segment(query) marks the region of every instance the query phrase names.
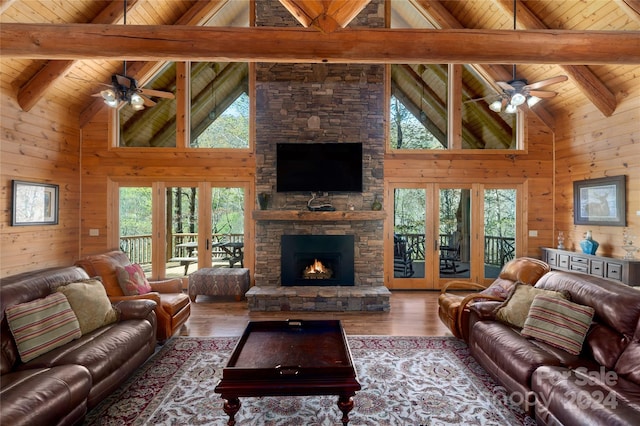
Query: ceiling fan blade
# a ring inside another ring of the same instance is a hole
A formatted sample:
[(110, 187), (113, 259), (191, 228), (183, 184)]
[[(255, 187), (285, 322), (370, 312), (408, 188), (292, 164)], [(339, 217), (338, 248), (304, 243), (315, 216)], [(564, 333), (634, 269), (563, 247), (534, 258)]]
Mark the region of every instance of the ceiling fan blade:
[(554, 97), (558, 94), (557, 93), (552, 91), (536, 90), (532, 90), (528, 93), (532, 96), (534, 96), (540, 98), (550, 98)]
[(513, 86), (506, 82), (499, 81), (495, 83), (504, 90), (515, 90)]
[(141, 94), (141, 96), (144, 101), (144, 105), (147, 107), (153, 107), (157, 103), (147, 97)]
[(494, 98), (498, 97), (494, 94), (479, 98), (474, 98), (463, 101), (463, 103), (470, 103), (482, 101), (489, 98)]
[(170, 99), (174, 99), (175, 97), (174, 93), (169, 92), (150, 89), (138, 88), (139, 93), (149, 96), (151, 96)]
[(531, 90), (533, 90), (549, 85), (554, 84), (565, 81), (569, 78), (568, 77), (564, 75), (559, 75), (561, 76), (558, 76), (547, 79), (534, 83), (533, 83), (526, 86), (524, 87)]
[(115, 74), (114, 76), (117, 82), (120, 86), (124, 86), (125, 88), (129, 88), (137, 86), (136, 85), (135, 81), (133, 78), (126, 76)]

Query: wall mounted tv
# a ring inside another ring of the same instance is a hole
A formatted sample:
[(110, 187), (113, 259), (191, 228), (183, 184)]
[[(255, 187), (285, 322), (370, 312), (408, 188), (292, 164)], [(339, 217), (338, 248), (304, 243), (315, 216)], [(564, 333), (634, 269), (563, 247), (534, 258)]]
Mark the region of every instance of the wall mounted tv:
[(362, 192), (363, 178), (362, 153), (362, 143), (278, 143), (277, 148), (277, 163), (276, 167), (277, 179), (277, 184), (276, 188), (278, 192)]

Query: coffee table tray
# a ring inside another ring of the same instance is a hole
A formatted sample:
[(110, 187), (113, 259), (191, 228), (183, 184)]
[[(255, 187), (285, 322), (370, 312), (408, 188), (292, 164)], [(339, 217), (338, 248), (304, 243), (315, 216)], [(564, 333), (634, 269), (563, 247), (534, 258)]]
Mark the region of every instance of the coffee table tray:
[(340, 377), (355, 378), (355, 373), (345, 334), (339, 321), (288, 320), (284, 321), (264, 321), (250, 322), (236, 346), (223, 372), (223, 383), (230, 380), (257, 381), (263, 380), (302, 381), (320, 379), (330, 376), (334, 380)]

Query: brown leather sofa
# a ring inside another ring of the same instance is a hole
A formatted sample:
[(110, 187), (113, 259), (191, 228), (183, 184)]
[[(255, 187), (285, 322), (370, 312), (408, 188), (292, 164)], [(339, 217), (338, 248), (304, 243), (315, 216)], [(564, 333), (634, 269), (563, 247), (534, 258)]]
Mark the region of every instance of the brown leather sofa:
[(553, 271), (540, 278), (535, 288), (569, 293), (571, 302), (595, 308), (595, 313), (580, 353), (574, 355), (535, 339), (528, 339), (521, 335), (521, 330), (497, 320), (494, 314), (499, 302), (489, 301), (471, 304), (469, 347), (473, 356), (506, 390), (506, 398), (520, 406), (534, 416), (539, 425), (638, 425), (640, 418), (640, 290), (614, 281), (583, 274)]
[(0, 425), (68, 425), (80, 423), (88, 409), (95, 406), (113, 391), (153, 354), (157, 344), (156, 331), (155, 303), (151, 301), (122, 301), (113, 305), (118, 313), (117, 321), (101, 327), (24, 363), (22, 362), (5, 314), (8, 307), (43, 298), (53, 293), (59, 285), (89, 278), (84, 270), (75, 266), (39, 270), (0, 279), (1, 335), (0, 363), (1, 375), (0, 398)]
[(147, 299), (157, 302), (156, 313), (158, 326), (157, 337), (159, 341), (163, 342), (177, 332), (190, 316), (191, 307), (189, 297), (182, 290), (182, 280), (177, 278), (159, 281), (148, 281), (153, 291), (146, 294), (131, 296), (125, 296), (118, 282), (116, 271), (116, 266), (124, 266), (131, 263), (126, 254), (118, 249), (109, 252), (85, 257), (76, 262), (76, 265), (82, 267), (91, 277), (100, 276), (108, 296), (112, 302), (124, 300)]
[[(468, 341), (469, 305), (478, 300), (496, 300), (501, 301), (506, 299), (516, 282), (521, 282), (526, 284), (533, 285), (545, 274), (550, 271), (549, 264), (537, 259), (526, 257), (520, 257), (507, 262), (503, 267), (497, 279), (489, 286), (467, 281), (460, 281), (456, 280), (446, 283), (442, 290), (438, 300), (438, 313), (441, 320), (450, 330), (455, 337)], [(452, 290), (472, 290), (473, 293), (465, 295), (451, 293)]]

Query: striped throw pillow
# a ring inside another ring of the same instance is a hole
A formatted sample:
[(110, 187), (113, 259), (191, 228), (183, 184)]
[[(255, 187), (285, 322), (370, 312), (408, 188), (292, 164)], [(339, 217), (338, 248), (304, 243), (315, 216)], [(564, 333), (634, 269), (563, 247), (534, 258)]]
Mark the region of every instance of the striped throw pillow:
[(5, 312), (8, 323), (17, 345), (21, 360), (25, 363), (53, 349), (63, 345), (81, 336), (78, 320), (64, 294), (60, 293), (53, 293), (47, 297), (8, 307)]
[(594, 311), (592, 307), (580, 305), (563, 299), (543, 295), (535, 296), (522, 330), (522, 336), (530, 337), (566, 351), (574, 355), (579, 355), (586, 335), (593, 319)]

